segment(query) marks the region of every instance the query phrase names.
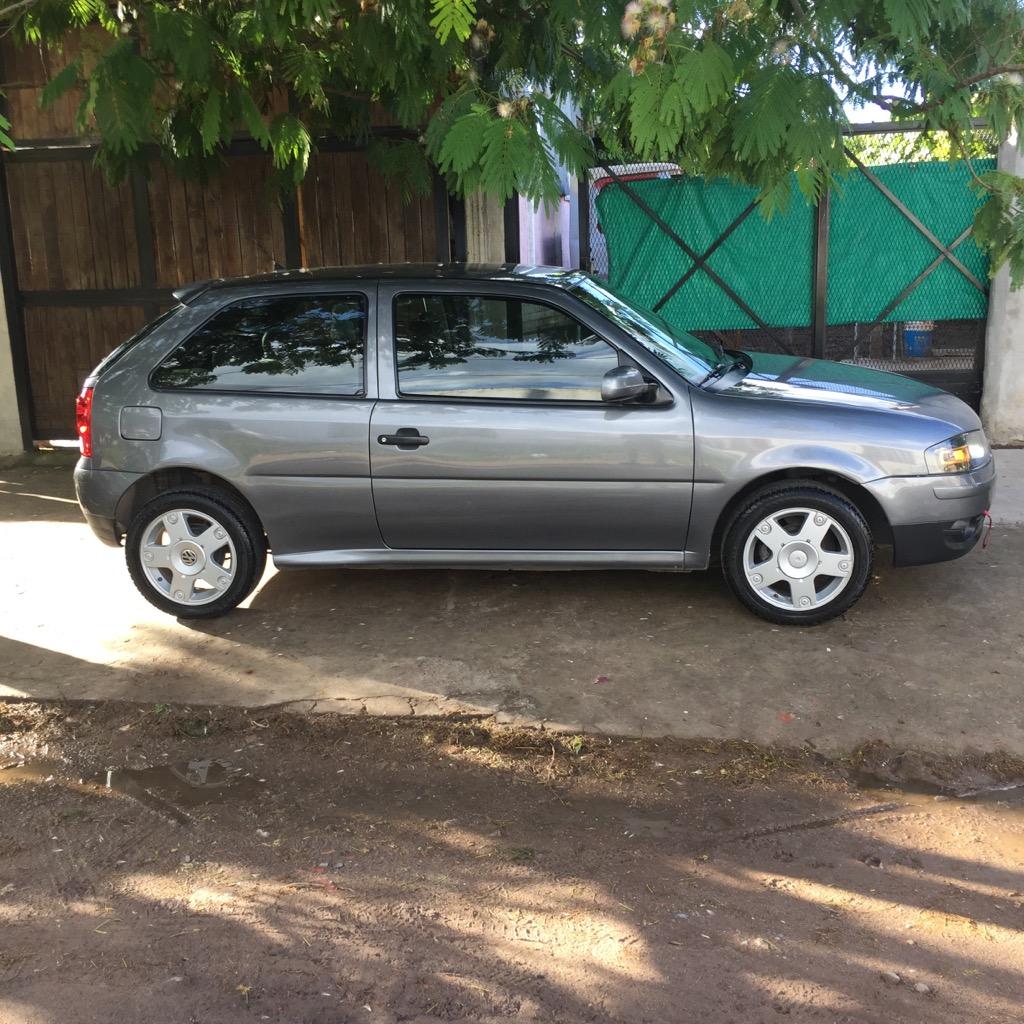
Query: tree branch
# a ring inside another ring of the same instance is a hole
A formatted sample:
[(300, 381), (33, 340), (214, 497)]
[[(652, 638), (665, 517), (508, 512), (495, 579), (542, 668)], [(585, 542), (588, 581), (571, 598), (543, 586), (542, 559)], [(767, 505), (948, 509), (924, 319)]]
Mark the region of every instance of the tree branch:
[(10, 15), (23, 9), (32, 6), (38, 2), (38, 0), (18, 0), (18, 2), (12, 3), (0, 8), (0, 22), (6, 20)]
[[(927, 112), (941, 106), (944, 100), (937, 99), (921, 104), (916, 104), (904, 97), (885, 94), (878, 94), (870, 97), (870, 101), (890, 111), (898, 109), (902, 112), (918, 114)], [(949, 93), (968, 88), (1004, 74), (1017, 73), (1024, 73), (1024, 64), (1003, 64), (962, 79), (954, 83), (950, 88)]]

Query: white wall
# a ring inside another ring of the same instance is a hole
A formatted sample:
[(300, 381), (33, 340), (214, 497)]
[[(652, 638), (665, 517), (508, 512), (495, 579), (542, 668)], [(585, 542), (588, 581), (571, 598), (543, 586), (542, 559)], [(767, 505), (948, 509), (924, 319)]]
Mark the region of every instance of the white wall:
[(24, 448), (14, 377), (14, 372), (7, 318), (2, 291), (0, 289), (0, 456), (15, 454), (22, 452)]
[[(986, 340), (982, 417), (988, 437), (995, 444), (1024, 444), (1024, 289), (1011, 290), (1008, 270), (1004, 266), (991, 282)], [(1024, 177), (1024, 157), (1014, 140), (999, 149), (998, 169)]]

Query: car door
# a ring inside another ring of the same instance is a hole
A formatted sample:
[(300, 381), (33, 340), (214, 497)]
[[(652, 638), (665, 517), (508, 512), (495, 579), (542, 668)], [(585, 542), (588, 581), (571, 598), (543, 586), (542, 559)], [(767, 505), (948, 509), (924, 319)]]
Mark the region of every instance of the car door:
[(385, 543), (399, 549), (550, 551), (683, 551), (692, 494), (693, 441), (691, 412), (685, 386), (661, 386), (657, 402), (613, 405), (601, 400), (601, 379), (608, 370), (634, 360), (609, 322), (557, 289), (532, 285), (447, 281), (380, 284), (378, 314), (378, 401), (371, 419), (371, 467), (375, 511)]
[(375, 291), (353, 281), (338, 285), (232, 294), (230, 301), (189, 310), (196, 325), (151, 373), (147, 406), (156, 407), (162, 418), (159, 447), (163, 466), (179, 465), (204, 469), (231, 481), (253, 505), (267, 531), (275, 556), (349, 548), (375, 548), (381, 545), (372, 503), (367, 445), (376, 374), (376, 359), (367, 357), (367, 343), (374, 335)]

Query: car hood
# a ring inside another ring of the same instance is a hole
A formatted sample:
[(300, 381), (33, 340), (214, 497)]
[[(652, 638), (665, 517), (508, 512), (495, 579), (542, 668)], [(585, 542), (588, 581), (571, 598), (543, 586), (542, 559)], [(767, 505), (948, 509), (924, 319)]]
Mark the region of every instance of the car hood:
[(977, 414), (965, 403), (948, 392), (904, 376), (845, 363), (783, 355), (751, 352), (746, 353), (753, 365), (744, 376), (730, 384), (724, 379), (721, 393), (745, 397), (903, 412), (949, 423), (953, 430), (975, 430), (981, 427)]

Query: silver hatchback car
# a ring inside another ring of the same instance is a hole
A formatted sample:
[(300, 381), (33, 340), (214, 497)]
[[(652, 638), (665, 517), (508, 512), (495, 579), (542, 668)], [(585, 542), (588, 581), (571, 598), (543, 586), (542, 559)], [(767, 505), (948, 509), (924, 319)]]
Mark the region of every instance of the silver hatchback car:
[(891, 545), (897, 566), (953, 559), (971, 550), (981, 534), (993, 487), (994, 463), (977, 415), (953, 395), (900, 376), (827, 361), (720, 350), (639, 309), (585, 273), (546, 268), (405, 265), (290, 272), (197, 284), (175, 292), (179, 304), (109, 355), (86, 382), (77, 407), (82, 454), (74, 477), (87, 523), (104, 542), (125, 545), (128, 570), (142, 594), (158, 608), (184, 618), (216, 616), (238, 605), (259, 582), (269, 550), (277, 567), (380, 566), (700, 570), (719, 560), (728, 586), (751, 611), (774, 623), (810, 625), (842, 614), (861, 596), (871, 575), (874, 544)]

